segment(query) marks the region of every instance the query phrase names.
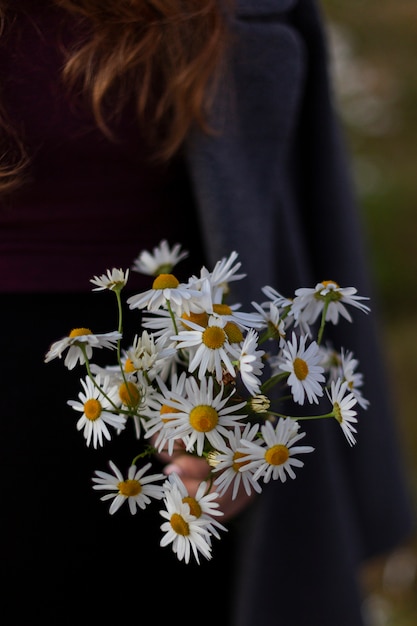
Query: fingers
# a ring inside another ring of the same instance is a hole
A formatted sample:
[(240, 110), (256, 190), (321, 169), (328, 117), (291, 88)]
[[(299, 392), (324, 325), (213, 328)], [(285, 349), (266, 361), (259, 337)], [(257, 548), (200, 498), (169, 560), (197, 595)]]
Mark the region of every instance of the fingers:
[[(157, 456), (162, 462), (166, 464), (163, 471), (167, 475), (173, 473), (177, 473), (180, 477), (186, 489), (191, 496), (195, 496), (201, 482), (208, 479), (210, 475), (210, 467), (207, 461), (203, 458), (186, 453), (184, 443), (178, 440), (175, 444), (172, 456), (165, 450), (160, 451)], [(220, 507), (224, 514), (221, 521), (227, 521), (238, 514), (247, 507), (254, 498), (254, 493), (248, 496), (241, 483), (236, 497), (232, 500), (232, 486), (218, 499)], [(211, 487), (211, 491), (215, 491), (215, 487)]]
[(175, 472), (180, 476), (183, 482), (187, 479), (194, 479), (200, 482), (208, 478), (210, 471), (210, 467), (206, 460), (202, 458), (198, 458), (194, 456), (182, 452), (178, 453), (169, 458), (171, 462), (165, 467), (164, 472), (168, 474)]

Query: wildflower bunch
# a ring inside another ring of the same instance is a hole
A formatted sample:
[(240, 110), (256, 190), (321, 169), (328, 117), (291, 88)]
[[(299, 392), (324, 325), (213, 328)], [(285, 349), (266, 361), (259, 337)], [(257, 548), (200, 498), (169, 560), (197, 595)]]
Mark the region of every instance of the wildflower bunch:
[[(238, 303), (228, 303), (229, 284), (245, 278), (236, 252), (218, 261), (211, 272), (205, 266), (185, 283), (178, 282), (173, 267), (189, 254), (178, 244), (171, 248), (164, 239), (152, 252), (143, 251), (133, 263), (132, 270), (154, 277), (150, 289), (127, 298), (130, 309), (140, 311), (141, 322), (131, 343), (123, 348), (122, 292), (128, 281), (129, 270), (113, 269), (91, 279), (95, 291), (111, 290), (115, 295), (119, 314), (118, 329), (99, 335), (86, 328), (75, 329), (51, 346), (45, 357), (46, 362), (66, 355), (64, 363), (67, 368), (85, 367), (85, 374), (77, 400), (72, 399), (67, 402), (78, 414), (77, 429), (82, 432), (87, 446), (97, 447), (111, 444), (112, 438), (126, 435), (129, 431), (145, 445), (129, 465), (125, 475), (109, 460), (110, 473), (98, 470), (93, 478), (93, 489), (106, 492), (101, 499), (110, 502), (110, 514), (115, 514), (125, 501), (133, 515), (156, 500), (160, 502), (162, 546), (170, 545), (179, 560), (212, 558), (212, 537), (218, 538), (226, 528), (218, 520), (222, 515), (217, 499), (227, 493), (235, 500), (241, 486), (248, 495), (262, 492), (263, 485), (272, 480), (294, 479), (304, 464), (303, 457), (315, 448), (302, 442), (306, 434), (301, 428), (302, 420), (328, 418), (337, 420), (348, 443), (352, 446), (356, 443), (357, 405), (366, 410), (368, 402), (362, 395), (363, 380), (353, 353), (342, 347), (340, 354), (322, 342), (326, 324), (338, 324), (341, 318), (352, 323), (349, 309), (355, 308), (367, 314), (370, 310), (354, 287), (341, 287), (334, 281), (322, 281), (312, 288), (299, 288), (289, 299), (267, 285), (261, 289), (265, 301), (252, 303), (253, 309), (244, 313)], [(190, 494), (178, 474), (152, 473), (152, 459), (164, 453), (171, 455), (179, 451), (207, 460), (207, 475), (195, 492)], [(101, 368), (94, 363), (94, 353), (99, 347), (114, 351), (113, 363)], [(298, 410), (310, 406), (307, 412)]]

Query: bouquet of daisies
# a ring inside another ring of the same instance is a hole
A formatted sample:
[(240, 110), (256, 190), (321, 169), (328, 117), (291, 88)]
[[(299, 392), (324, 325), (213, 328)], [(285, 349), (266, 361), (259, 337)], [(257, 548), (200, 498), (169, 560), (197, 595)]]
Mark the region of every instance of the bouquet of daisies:
[[(111, 473), (98, 470), (93, 478), (93, 489), (105, 492), (101, 500), (110, 500), (110, 514), (114, 514), (126, 501), (132, 514), (156, 501), (161, 502), (161, 546), (170, 545), (179, 560), (189, 561), (192, 553), (198, 563), (200, 555), (211, 559), (213, 537), (227, 529), (216, 519), (222, 515), (217, 499), (227, 493), (234, 500), (241, 489), (249, 495), (262, 492), (262, 485), (272, 480), (294, 479), (303, 462), (300, 457), (315, 450), (311, 445), (299, 445), (305, 434), (299, 425), (305, 419), (336, 418), (349, 445), (356, 443), (357, 404), (365, 410), (369, 402), (362, 395), (363, 376), (357, 370), (358, 362), (352, 353), (343, 349), (339, 353), (322, 343), (326, 323), (337, 324), (340, 318), (352, 322), (348, 307), (354, 307), (366, 313), (370, 310), (354, 287), (341, 287), (334, 281), (324, 281), (311, 288), (298, 288), (290, 299), (268, 286), (262, 287), (265, 302), (252, 302), (253, 311), (243, 312), (239, 304), (227, 302), (230, 282), (244, 279), (236, 252), (218, 261), (211, 272), (205, 267), (181, 284), (172, 271), (187, 254), (178, 243), (171, 248), (164, 239), (152, 252), (143, 251), (134, 262), (132, 270), (154, 277), (151, 289), (127, 298), (129, 308), (141, 310), (141, 324), (131, 346), (123, 347), (122, 292), (128, 281), (129, 270), (113, 269), (91, 279), (95, 291), (110, 290), (115, 294), (119, 313), (118, 330), (97, 335), (87, 328), (77, 328), (50, 346), (44, 362), (65, 356), (64, 364), (70, 370), (79, 365), (86, 369), (78, 399), (67, 402), (79, 415), (76, 428), (83, 433), (87, 445), (97, 448), (131, 428), (134, 437), (148, 443), (131, 462), (125, 474), (110, 460)], [(165, 474), (152, 470), (152, 459), (163, 452), (171, 455), (190, 454), (207, 460), (207, 476), (194, 493), (189, 493), (178, 473)], [(94, 364), (93, 357), (97, 348), (105, 348), (115, 352), (113, 362), (104, 368)], [(317, 408), (324, 402), (328, 405), (325, 413), (296, 416), (301, 405), (310, 405)], [(285, 414), (279, 412), (280, 401), (286, 398)], [(293, 402), (295, 415), (288, 415), (288, 402)]]

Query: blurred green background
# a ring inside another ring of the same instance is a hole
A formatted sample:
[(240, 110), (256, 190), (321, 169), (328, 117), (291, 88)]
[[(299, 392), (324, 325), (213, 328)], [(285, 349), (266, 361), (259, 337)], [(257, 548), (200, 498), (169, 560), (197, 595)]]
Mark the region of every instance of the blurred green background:
[[(335, 94), (351, 154), (353, 170), (364, 220), (369, 249), (369, 256), (382, 312), (382, 334), (386, 350), (388, 370), (396, 403), (399, 435), (417, 509), (417, 205), (417, 0), (321, 0), (328, 33)], [(363, 578), (367, 596), (365, 611), (370, 626), (417, 626), (417, 541), (413, 541), (364, 569)]]

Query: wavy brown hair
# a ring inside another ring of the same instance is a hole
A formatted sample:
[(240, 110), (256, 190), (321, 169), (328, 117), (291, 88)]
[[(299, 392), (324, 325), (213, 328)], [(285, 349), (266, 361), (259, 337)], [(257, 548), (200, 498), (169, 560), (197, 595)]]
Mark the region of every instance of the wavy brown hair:
[[(112, 123), (132, 98), (138, 118), (149, 131), (149, 138), (154, 146), (153, 155), (156, 159), (168, 160), (179, 150), (192, 125), (196, 124), (209, 133), (208, 113), (228, 42), (226, 9), (231, 10), (232, 1), (208, 0), (54, 0), (55, 4), (69, 12), (79, 23), (79, 40), (66, 51), (66, 60), (63, 70), (63, 78), (73, 94), (87, 99), (99, 128), (109, 137), (113, 137)], [(0, 106), (0, 190), (10, 190), (20, 183), (29, 159), (22, 142), (7, 120), (7, 116)], [(18, 22), (9, 17), (20, 0), (0, 0), (0, 17), (1, 31), (13, 37), (13, 28), (18, 28)]]

